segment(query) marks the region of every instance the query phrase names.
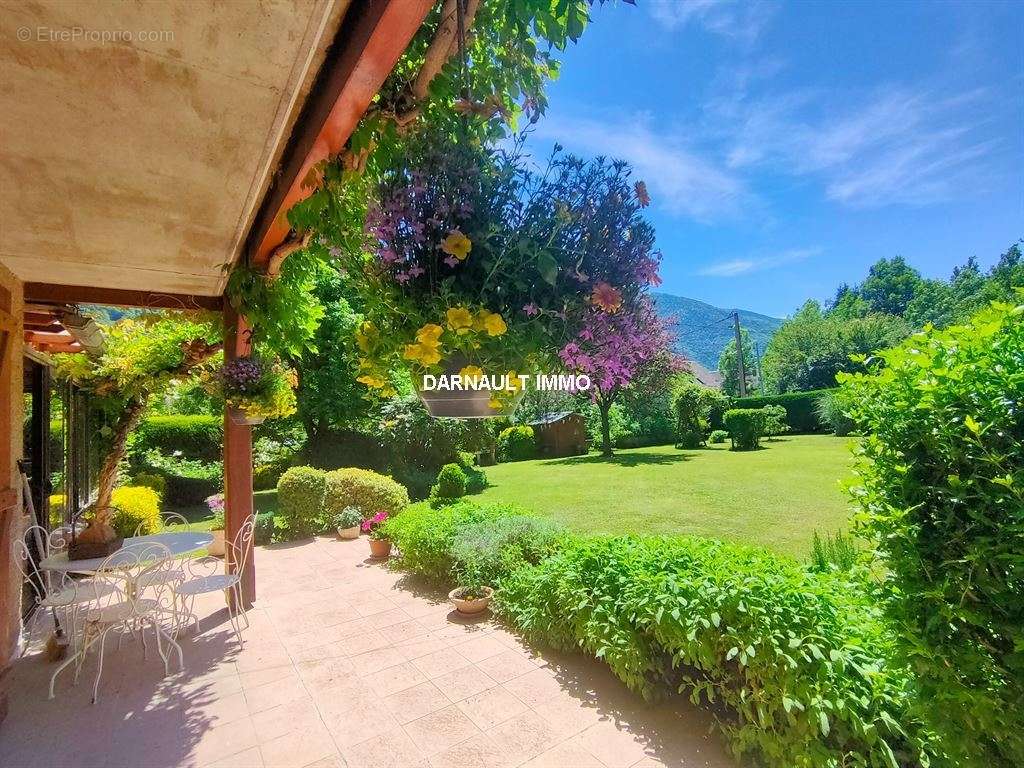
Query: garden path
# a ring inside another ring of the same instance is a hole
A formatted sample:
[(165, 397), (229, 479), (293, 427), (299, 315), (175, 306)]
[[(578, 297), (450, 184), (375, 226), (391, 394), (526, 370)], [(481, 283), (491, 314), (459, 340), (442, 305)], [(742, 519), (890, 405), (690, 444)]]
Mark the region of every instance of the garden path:
[(201, 632), (184, 636), (185, 672), (164, 679), (155, 651), (144, 663), (137, 642), (108, 653), (98, 704), (89, 704), (94, 658), (82, 669), (82, 683), (72, 688), (70, 676), (59, 681), (56, 700), (46, 699), (46, 684), (52, 668), (33, 650), (11, 669), (11, 709), (0, 731), (0, 765), (11, 768), (166, 768), (188, 766), (359, 768), (511, 768), (515, 766), (577, 768), (735, 768), (707, 714), (680, 700), (672, 704), (648, 705), (623, 687), (603, 665), (583, 657), (535, 650), (491, 619), (466, 623), (451, 613), (445, 598), (366, 558), (366, 540), (344, 542), (322, 539), (256, 548), (259, 604), (251, 612), (244, 650), (239, 651), (218, 595), (199, 606)]

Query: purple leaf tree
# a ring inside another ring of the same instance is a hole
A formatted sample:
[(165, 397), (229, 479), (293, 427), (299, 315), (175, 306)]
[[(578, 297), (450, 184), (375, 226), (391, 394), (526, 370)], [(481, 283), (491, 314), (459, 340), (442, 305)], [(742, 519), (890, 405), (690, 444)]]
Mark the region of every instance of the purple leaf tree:
[(673, 337), (671, 330), (655, 311), (651, 302), (644, 297), (631, 309), (623, 308), (612, 314), (595, 307), (587, 312), (578, 335), (560, 350), (559, 357), (568, 368), (591, 377), (591, 396), (600, 411), (602, 434), (602, 456), (612, 456), (609, 415), (612, 406), (627, 388), (646, 384), (665, 386), (663, 379), (679, 369), (671, 348)]

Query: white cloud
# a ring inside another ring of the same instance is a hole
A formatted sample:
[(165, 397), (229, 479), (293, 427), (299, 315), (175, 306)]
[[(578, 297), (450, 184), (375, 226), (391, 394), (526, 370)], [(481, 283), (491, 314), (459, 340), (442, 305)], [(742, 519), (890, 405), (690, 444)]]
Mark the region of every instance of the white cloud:
[(932, 92), (890, 86), (856, 102), (848, 95), (841, 98), (817, 91), (805, 90), (749, 101), (723, 100), (713, 105), (720, 133), (728, 137), (727, 166), (735, 170), (758, 165), (770, 165), (792, 174), (821, 178), (828, 198), (850, 207), (877, 207), (895, 203), (922, 205), (953, 198), (974, 187), (983, 171), (984, 161), (996, 144), (977, 138), (980, 124), (972, 115), (979, 114), (984, 91), (971, 91), (951, 96), (938, 96)]
[(789, 249), (776, 254), (762, 255), (731, 259), (714, 263), (700, 269), (697, 274), (702, 276), (721, 277), (734, 277), (745, 274), (767, 270), (787, 264), (804, 260), (819, 254), (824, 250), (818, 246), (809, 248)]
[(737, 214), (744, 203), (752, 203), (753, 199), (737, 176), (711, 159), (697, 154), (670, 132), (653, 130), (644, 115), (623, 115), (610, 119), (585, 118), (550, 114), (537, 124), (535, 136), (558, 141), (570, 151), (580, 154), (599, 155), (625, 160), (633, 166), (635, 178), (644, 180), (652, 196), (653, 204), (670, 212), (706, 222)]
[(760, 34), (775, 12), (775, 5), (761, 0), (650, 0), (646, 5), (652, 18), (670, 32), (692, 23), (698, 24), (710, 32), (745, 43), (752, 43)]

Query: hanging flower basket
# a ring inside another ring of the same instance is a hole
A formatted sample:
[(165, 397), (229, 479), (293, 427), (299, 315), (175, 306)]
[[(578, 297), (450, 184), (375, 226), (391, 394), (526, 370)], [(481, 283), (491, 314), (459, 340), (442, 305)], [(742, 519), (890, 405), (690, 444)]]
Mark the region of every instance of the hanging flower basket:
[[(440, 388), (424, 389), (424, 374), (411, 373), (414, 388), (429, 414), (436, 418), (478, 419), (513, 415), (526, 391), (512, 371), (501, 374), (487, 375), (471, 364), (463, 354), (455, 354), (446, 362), (440, 375), (448, 386), (457, 379), (462, 389)], [(485, 378), (496, 386), (471, 388)]]
[(229, 417), (233, 423), (240, 425), (246, 425), (253, 426), (263, 423), (266, 417), (262, 415), (252, 414), (241, 408), (229, 407), (228, 410)]

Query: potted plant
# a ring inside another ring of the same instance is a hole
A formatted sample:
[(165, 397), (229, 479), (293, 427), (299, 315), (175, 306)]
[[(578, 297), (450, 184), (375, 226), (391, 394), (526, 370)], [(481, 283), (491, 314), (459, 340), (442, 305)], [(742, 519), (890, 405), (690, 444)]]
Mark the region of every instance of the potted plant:
[(388, 512), (380, 511), (370, 518), (363, 520), (361, 527), (363, 532), (368, 534), (371, 554), (371, 558), (379, 560), (387, 559), (390, 555), (393, 544), (387, 537), (383, 527), (388, 518)]
[(465, 561), (459, 571), (459, 578), (460, 586), (450, 591), (448, 596), (460, 615), (469, 616), (477, 615), (487, 610), (494, 593), (494, 589), (483, 584), (482, 570), (474, 560)]
[(360, 534), (360, 529), (363, 519), (359, 510), (355, 507), (347, 506), (341, 512), (334, 516), (332, 523), (336, 529), (338, 538), (344, 540), (350, 540), (358, 538)]
[(295, 412), (296, 400), (294, 392), (297, 382), (294, 371), (285, 368), (276, 361), (269, 361), (259, 357), (235, 358), (226, 362), (209, 380), (208, 390), (225, 401), (231, 419), (238, 424), (256, 425), (268, 418), (286, 417)]
[(214, 494), (206, 498), (206, 504), (213, 514), (213, 526), (210, 531), (213, 536), (213, 540), (209, 546), (208, 551), (211, 556), (222, 557), (225, 555), (225, 528), (224, 505), (224, 498), (223, 494)]

